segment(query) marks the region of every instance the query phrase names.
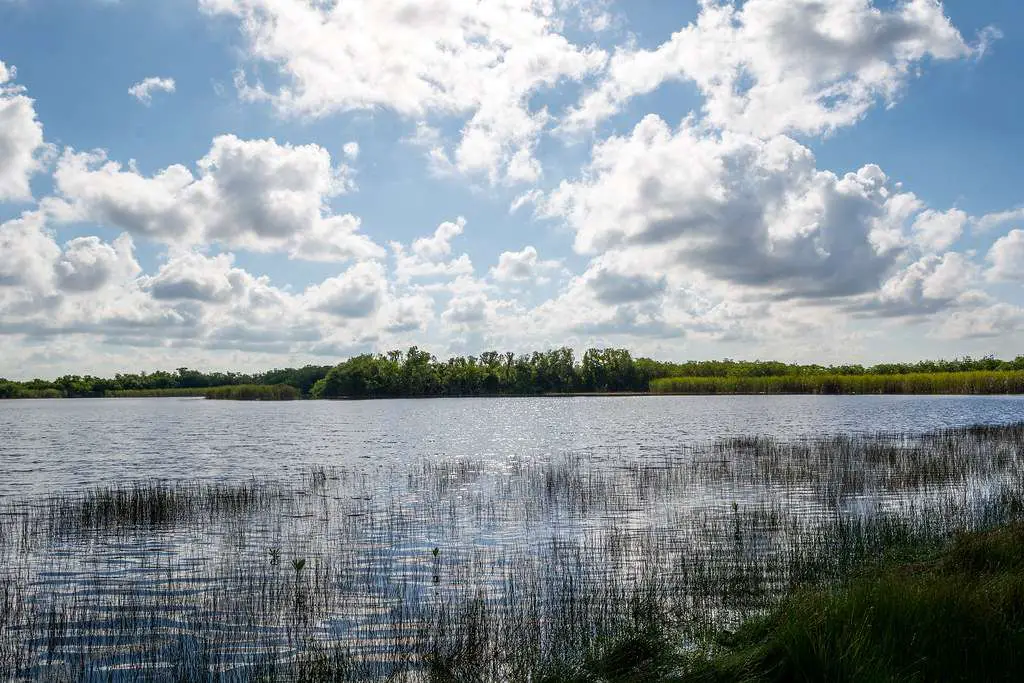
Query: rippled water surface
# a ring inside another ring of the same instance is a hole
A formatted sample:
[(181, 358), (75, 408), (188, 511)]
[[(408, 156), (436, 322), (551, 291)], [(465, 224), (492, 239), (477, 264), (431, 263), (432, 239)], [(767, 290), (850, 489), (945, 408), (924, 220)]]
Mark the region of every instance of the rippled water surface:
[[(478, 680), (527, 680), (547, 663), (571, 660), (654, 615), (680, 628), (728, 624), (760, 611), (799, 580), (832, 576), (892, 543), (997, 523), (1024, 510), (1024, 425), (1022, 397), (649, 397), (461, 399), (348, 402), (240, 403), (187, 399), (0, 401), (0, 680), (239, 680), (448, 680), (459, 674)], [(954, 429), (979, 423), (1006, 427)]]
[(513, 457), (548, 457), (571, 451), (597, 449), (630, 458), (661, 453), (682, 443), (733, 435), (817, 436), (825, 434), (883, 431), (916, 431), (978, 423), (1003, 423), (1024, 419), (1024, 397), (814, 396), (750, 396), (706, 397), (620, 397), (395, 400), (350, 402), (245, 403), (196, 399), (108, 399), (0, 401), (0, 494), (28, 493), (120, 481), (127, 478), (216, 479), (285, 471), (311, 464), (353, 465), (363, 460), (390, 464), (456, 456), (499, 461)]

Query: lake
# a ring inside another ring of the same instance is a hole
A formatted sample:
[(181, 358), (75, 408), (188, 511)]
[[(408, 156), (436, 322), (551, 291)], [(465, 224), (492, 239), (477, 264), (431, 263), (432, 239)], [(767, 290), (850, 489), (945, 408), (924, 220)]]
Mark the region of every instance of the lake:
[(834, 580), (886, 548), (1001, 523), (1024, 508), (1024, 397), (633, 396), (617, 397), (394, 400), (355, 402), (239, 403), (190, 399), (0, 400), (0, 678), (4, 680), (412, 680), (526, 680), (586, 655), (606, 641), (655, 620), (692, 636), (760, 614), (784, 592), (806, 581)]
[(238, 402), (172, 398), (0, 401), (0, 495), (18, 495), (138, 479), (228, 479), (300, 469), (309, 465), (396, 464), (426, 458), (464, 457), (500, 461), (512, 457), (542, 458), (590, 449), (616, 461), (663, 453), (684, 443), (742, 434), (794, 437), (881, 431), (922, 431), (977, 423), (1000, 424), (1024, 419), (1024, 396), (955, 396), (632, 396), (628, 397), (492, 398), (318, 402)]

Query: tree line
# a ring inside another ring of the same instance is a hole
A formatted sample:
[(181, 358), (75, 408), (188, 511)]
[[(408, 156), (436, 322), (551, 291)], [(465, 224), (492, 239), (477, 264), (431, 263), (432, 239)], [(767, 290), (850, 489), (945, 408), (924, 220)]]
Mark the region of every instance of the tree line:
[(166, 371), (131, 373), (119, 373), (111, 378), (96, 377), (91, 375), (64, 375), (53, 380), (35, 379), (23, 382), (16, 382), (0, 378), (0, 398), (68, 398), (118, 396), (205, 395), (207, 388), (257, 385), (264, 386), (287, 385), (296, 388), (303, 396), (308, 396), (314, 384), (325, 377), (333, 366), (308, 365), (300, 368), (276, 369), (261, 373), (205, 372), (182, 367), (172, 372)]
[(883, 376), (973, 372), (1024, 371), (1024, 355), (1009, 361), (991, 357), (863, 365), (790, 364), (774, 361), (745, 361), (729, 359), (705, 361), (669, 362), (634, 356), (628, 350), (619, 348), (588, 349), (580, 358), (568, 347), (527, 354), (488, 351), (476, 356), (458, 356), (441, 359), (415, 346), (403, 351), (359, 355), (333, 366), (307, 365), (300, 368), (282, 368), (260, 373), (204, 372), (184, 367), (169, 371), (117, 374), (110, 379), (88, 375), (65, 375), (52, 380), (11, 381), (0, 378), (0, 398), (93, 397), (123, 395), (206, 395), (205, 389), (235, 386), (291, 386), (304, 398), (351, 398), (552, 394), (556, 393), (649, 392), (652, 381), (662, 380), (657, 387), (666, 391), (668, 378), (763, 378)]

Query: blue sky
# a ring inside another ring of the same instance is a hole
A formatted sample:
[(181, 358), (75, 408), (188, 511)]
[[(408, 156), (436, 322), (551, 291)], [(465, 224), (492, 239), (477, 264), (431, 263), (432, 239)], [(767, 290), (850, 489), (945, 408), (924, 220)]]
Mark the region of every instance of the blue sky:
[(354, 353), (419, 345), (437, 354), (615, 345), (667, 359), (734, 357), (830, 362), (1023, 353), (1015, 341), (1024, 323), (1024, 217), (1021, 178), (1024, 6), (1013, 1), (853, 0), (642, 1), (518, 0), (506, 2), (379, 0), (0, 0), (0, 377), (178, 367), (249, 369), (336, 360)]

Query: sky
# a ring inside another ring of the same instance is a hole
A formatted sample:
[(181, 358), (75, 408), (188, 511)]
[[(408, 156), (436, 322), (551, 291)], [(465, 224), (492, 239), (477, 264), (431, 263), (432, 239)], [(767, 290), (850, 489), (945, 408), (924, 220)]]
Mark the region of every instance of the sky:
[(0, 376), (16, 379), (188, 367), (244, 371), (337, 362), (352, 355), (418, 346), (438, 355), (614, 346), (663, 360), (730, 358), (862, 363), (1023, 353), (1024, 301), (1024, 4), (1016, 0), (430, 0), (0, 0)]

